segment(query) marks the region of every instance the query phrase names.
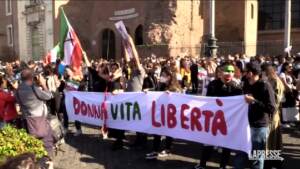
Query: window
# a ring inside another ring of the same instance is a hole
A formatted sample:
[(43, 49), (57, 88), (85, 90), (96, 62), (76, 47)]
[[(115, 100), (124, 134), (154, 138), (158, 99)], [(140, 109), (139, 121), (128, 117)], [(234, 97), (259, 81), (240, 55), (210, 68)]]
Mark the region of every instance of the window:
[[(275, 30), (282, 29), (284, 28), (285, 8), (285, 0), (271, 0), (273, 1), (267, 0), (260, 0), (259, 3), (259, 30)], [(300, 1), (295, 0), (297, 1), (292, 1), (291, 8), (291, 20), (292, 28), (300, 27)]]
[(6, 11), (5, 9), (6, 13), (6, 17), (7, 16), (12, 14), (12, 5), (11, 7), (12, 3), (11, 5), (11, 0), (5, 0), (5, 7)]
[(251, 4), (251, 19), (255, 18), (254, 17), (254, 6), (255, 5)]
[(285, 5), (285, 0), (275, 0), (271, 1), (267, 0), (260, 0), (259, 3), (259, 30), (270, 30), (283, 29), (284, 27), (284, 23)]
[(111, 59), (115, 59), (115, 36), (114, 32), (110, 29), (104, 29), (102, 33), (102, 38), (101, 36), (102, 42), (102, 58), (109, 60)]
[(13, 31), (11, 23), (10, 25), (7, 25), (7, 42), (8, 46), (12, 47), (13, 45)]
[(143, 27), (144, 26), (140, 25), (136, 28), (135, 33), (135, 44), (138, 45), (143, 45)]
[(298, 0), (294, 0), (294, 1), (292, 0), (291, 9), (292, 7), (291, 11), (292, 9), (291, 14), (292, 12), (291, 19), (292, 19), (291, 24), (292, 28), (300, 28), (300, 1)]

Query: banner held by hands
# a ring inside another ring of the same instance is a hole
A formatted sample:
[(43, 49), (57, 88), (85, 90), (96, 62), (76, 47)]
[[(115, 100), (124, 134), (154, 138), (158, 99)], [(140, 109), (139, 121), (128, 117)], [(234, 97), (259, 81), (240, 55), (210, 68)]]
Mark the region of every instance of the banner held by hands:
[(251, 149), (251, 143), (250, 126), (248, 120), (248, 105), (245, 101), (243, 96), (221, 97), (199, 97), (176, 93), (154, 92), (147, 92), (147, 94), (140, 92), (131, 92), (114, 95), (110, 95), (106, 96), (105, 93), (87, 92), (66, 92), (65, 102), (69, 120), (77, 120), (89, 124), (99, 126), (107, 126), (110, 128), (133, 131), (168, 136), (181, 139), (239, 150), (249, 153)]

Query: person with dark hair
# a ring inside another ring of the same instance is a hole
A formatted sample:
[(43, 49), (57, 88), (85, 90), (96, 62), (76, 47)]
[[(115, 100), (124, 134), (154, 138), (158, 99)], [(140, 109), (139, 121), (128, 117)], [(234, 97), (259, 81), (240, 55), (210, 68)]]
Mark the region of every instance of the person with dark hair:
[[(169, 92), (181, 92), (181, 88), (176, 77), (176, 73), (167, 68), (163, 68), (161, 74), (160, 78), (159, 87), (158, 91), (164, 91), (169, 94)], [(146, 154), (146, 159), (155, 159), (159, 156), (160, 157), (165, 157), (169, 155), (170, 153), (171, 147), (173, 140), (173, 138), (172, 137), (166, 136), (165, 142), (165, 146), (163, 150), (161, 152), (161, 136), (157, 135), (154, 135), (153, 146), (153, 151), (150, 153)]]
[(28, 61), (27, 64), (28, 68), (32, 69), (33, 71), (35, 69), (36, 65), (34, 61), (32, 60)]
[(255, 56), (255, 61), (253, 61), (257, 64), (261, 66), (264, 62), (265, 60), (263, 59), (265, 59), (263, 55), (260, 54)]
[(16, 92), (16, 98), (20, 106), (20, 109), (24, 118), (25, 118), (27, 124), (27, 128), (29, 133), (37, 138), (42, 140), (44, 142), (44, 146), (50, 156), (52, 156), (53, 150), (53, 144), (54, 142), (51, 128), (47, 120), (47, 114), (49, 113), (45, 102), (53, 98), (52, 93), (48, 90), (45, 79), (39, 74), (37, 77), (38, 85), (34, 83), (34, 75), (31, 69), (24, 69), (21, 74), (21, 78), (22, 82)]
[(154, 68), (152, 63), (147, 63), (146, 66), (146, 72), (147, 74), (144, 80), (143, 85), (143, 91), (155, 91), (157, 88), (157, 80), (155, 76)]
[[(117, 81), (121, 82), (119, 77), (112, 80), (110, 77), (110, 67), (109, 63), (105, 61), (101, 61), (95, 70), (94, 68), (93, 68), (86, 54), (87, 53), (84, 53), (83, 57), (88, 68), (88, 72), (90, 73), (89, 79), (91, 88), (90, 91), (97, 92), (109, 92), (111, 89), (112, 91), (113, 85), (118, 85)], [(101, 128), (101, 129), (104, 140), (105, 139), (108, 137), (108, 133), (104, 127)], [(118, 64), (113, 64), (116, 66), (111, 66), (115, 68), (118, 67)], [(121, 87), (119, 86), (114, 86), (117, 87)]]
[[(234, 76), (235, 68), (232, 64), (228, 63), (225, 63), (219, 67), (220, 74), (220, 78), (216, 78), (216, 79), (209, 83), (207, 91), (207, 96), (216, 97), (222, 97), (240, 95), (243, 93), (242, 88), (237, 82), (233, 80)], [(196, 169), (203, 169), (206, 167), (206, 163), (209, 159), (213, 150), (213, 146), (210, 146), (206, 145), (203, 150), (202, 153), (200, 163), (193, 168)], [(228, 163), (230, 155), (230, 149), (224, 148), (223, 147), (222, 156), (222, 157), (220, 165), (220, 169), (225, 169)]]
[(181, 83), (181, 87), (186, 90), (190, 87), (191, 81), (191, 74), (190, 65), (188, 63), (186, 58), (182, 58), (180, 61), (180, 73), (182, 78)]
[(108, 92), (112, 92), (116, 91), (123, 90), (123, 87), (121, 83), (122, 74), (122, 70), (117, 62), (113, 62), (112, 64), (108, 65), (109, 71), (109, 75), (107, 81), (108, 79)]
[(286, 57), (282, 55), (280, 55), (278, 56), (277, 57), (278, 62), (277, 73), (280, 74), (284, 63), (286, 62)]
[[(113, 62), (113, 63), (109, 65), (109, 69), (108, 88), (108, 92), (116, 93), (121, 92), (123, 92), (123, 88), (121, 82), (122, 74), (122, 70), (117, 62)], [(109, 128), (107, 137), (112, 137), (116, 138), (116, 139), (112, 146), (112, 150), (117, 150), (122, 148), (123, 144), (123, 139), (125, 138), (125, 134), (123, 130)], [(104, 131), (102, 132), (106, 132), (106, 133), (108, 132)], [(105, 129), (104, 127), (103, 129)]]
[[(245, 94), (245, 99), (248, 104), (249, 102), (249, 109), (248, 116), (251, 129), (252, 150), (257, 151), (266, 151), (266, 143), (268, 138), (269, 132), (269, 128), (270, 119), (274, 114), (276, 110), (276, 106), (275, 97), (274, 91), (272, 87), (268, 82), (263, 80), (260, 78), (261, 74), (261, 65), (254, 63), (248, 63), (246, 66), (246, 76), (248, 83), (243, 89)], [(237, 169), (241, 168), (245, 168), (246, 161), (248, 156), (245, 152), (238, 152), (235, 158), (234, 165)], [(258, 159), (251, 159), (251, 169), (264, 169), (264, 160), (263, 156), (259, 156)]]
[(6, 64), (5, 73), (5, 78), (8, 82), (8, 89), (12, 89), (14, 88), (13, 85), (13, 83), (14, 85), (17, 81), (15, 77), (14, 71), (12, 65), (9, 63)]
[(300, 55), (296, 55), (293, 63), (293, 73), (294, 77), (298, 80), (300, 79)]
[(91, 82), (91, 91), (96, 92), (103, 92), (107, 91), (108, 86), (109, 72), (108, 66), (107, 64), (103, 62), (99, 63), (96, 69), (93, 68), (92, 65), (89, 60), (85, 53), (84, 52), (83, 58), (88, 68), (88, 72), (90, 73), (89, 81)]
[[(129, 66), (131, 71), (130, 74), (125, 91), (126, 92), (141, 92), (143, 88), (143, 85), (144, 79), (146, 75), (145, 68), (144, 70), (142, 63), (141, 65), (140, 57), (137, 51), (134, 43), (130, 35), (127, 41), (124, 41), (124, 46), (125, 46), (132, 49), (131, 56), (125, 49), (125, 61)], [(134, 147), (142, 147), (146, 145), (146, 139), (145, 135), (138, 132), (136, 138), (134, 142), (131, 146)]]
[(193, 94), (197, 94), (198, 92), (199, 83), (198, 74), (198, 65), (196, 61), (194, 60), (196, 59), (192, 59), (192, 65), (190, 67), (191, 76), (192, 92)]
[(243, 72), (245, 67), (245, 63), (246, 64), (244, 59), (246, 59), (241, 57), (245, 57), (243, 55), (239, 54), (236, 55), (235, 63), (237, 67), (238, 67), (241, 72)]
[[(61, 101), (59, 106), (58, 111), (63, 117), (63, 118), (60, 117), (61, 120), (63, 120), (64, 132), (66, 134), (68, 132), (69, 120), (66, 108), (64, 91), (83, 91), (83, 88), (81, 83), (75, 80), (72, 72), (67, 65), (65, 70), (63, 80), (61, 80), (60, 85), (58, 88), (58, 92), (60, 93)], [(74, 134), (74, 136), (78, 136), (82, 134), (81, 122), (75, 120), (75, 125), (76, 131)]]
[[(286, 110), (291, 108), (295, 108), (296, 106), (296, 101), (298, 96), (298, 92), (296, 91), (295, 80), (294, 76), (293, 75), (293, 70), (292, 63), (286, 62), (282, 64), (281, 74), (280, 72), (279, 76), (285, 88), (284, 98), (285, 98), (283, 103), (282, 104), (283, 111), (282, 113), (283, 117), (281, 121), (286, 122), (290, 119), (287, 119), (288, 115)], [(289, 125), (288, 124), (284, 124), (285, 127), (289, 127)]]
[(46, 65), (48, 66), (45, 66), (43, 71), (44, 73), (43, 75), (45, 76), (46, 84), (49, 91), (52, 92), (55, 97), (47, 102), (47, 104), (49, 108), (51, 114), (54, 115), (57, 113), (58, 108), (56, 107), (57, 97), (57, 88), (58, 88), (60, 84), (58, 78), (56, 74), (54, 74), (54, 70), (51, 65)]
[[(268, 64), (264, 66), (264, 71), (262, 77), (262, 78), (268, 81), (271, 85), (274, 91), (276, 104), (276, 111), (273, 116), (274, 117), (271, 117), (269, 126), (270, 132), (267, 143), (267, 149), (270, 150), (282, 150), (283, 147), (282, 142), (282, 136), (280, 126), (281, 126), (280, 121), (280, 112), (281, 102), (283, 98), (285, 89), (283, 84), (276, 72), (276, 68), (275, 68), (270, 64)], [(273, 167), (277, 168), (281, 168), (282, 160), (273, 160), (271, 161), (266, 161), (265, 164), (265, 169), (269, 169)]]

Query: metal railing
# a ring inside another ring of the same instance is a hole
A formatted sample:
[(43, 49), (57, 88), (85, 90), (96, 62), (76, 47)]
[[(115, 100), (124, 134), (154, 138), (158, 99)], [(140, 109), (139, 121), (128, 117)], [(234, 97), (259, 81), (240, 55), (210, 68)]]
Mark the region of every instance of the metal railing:
[[(275, 41), (257, 41), (257, 43), (251, 44), (246, 44), (243, 42), (217, 42), (218, 50), (217, 54), (220, 56), (223, 55), (233, 54), (240, 53), (245, 53), (246, 48), (256, 48), (256, 53), (258, 54), (269, 55), (273, 56), (283, 54), (284, 50), (284, 42), (280, 40)], [(167, 44), (155, 45), (146, 45), (136, 46), (139, 52), (142, 57), (147, 57), (152, 55), (150, 54), (154, 54), (158, 56), (189, 55), (202, 57), (207, 47), (207, 43), (202, 43), (196, 46), (186, 46), (172, 47)], [(292, 49), (291, 53), (294, 54), (300, 52), (300, 41), (291, 41)]]

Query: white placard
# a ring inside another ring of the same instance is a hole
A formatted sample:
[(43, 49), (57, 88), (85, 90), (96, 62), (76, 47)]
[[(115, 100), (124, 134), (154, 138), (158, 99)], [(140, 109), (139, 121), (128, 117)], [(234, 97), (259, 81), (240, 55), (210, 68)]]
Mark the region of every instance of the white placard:
[(142, 92), (127, 92), (115, 95), (109, 94), (105, 97), (104, 93), (70, 91), (72, 92), (66, 92), (65, 103), (69, 119), (73, 121), (76, 120), (92, 125), (101, 126), (104, 124), (109, 128), (120, 129), (167, 136), (212, 145), (224, 147), (231, 149), (238, 150), (250, 153), (251, 149), (251, 143), (250, 126), (248, 120), (248, 105), (245, 101), (244, 96), (220, 97), (207, 97), (195, 96), (177, 93), (153, 92), (144, 93)]

